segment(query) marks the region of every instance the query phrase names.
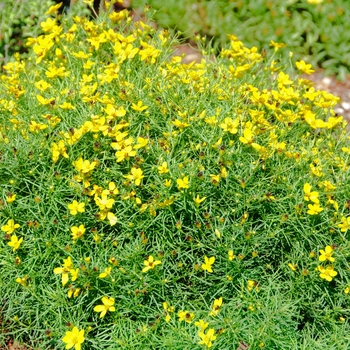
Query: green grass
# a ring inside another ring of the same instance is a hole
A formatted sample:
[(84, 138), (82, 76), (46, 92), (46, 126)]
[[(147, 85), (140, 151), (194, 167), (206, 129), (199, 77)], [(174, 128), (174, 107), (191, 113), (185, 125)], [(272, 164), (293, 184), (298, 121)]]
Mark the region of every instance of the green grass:
[[(17, 56), (6, 66), (0, 80), (0, 173), (1, 195), (0, 225), (3, 237), (0, 241), (0, 297), (1, 319), (0, 344), (5, 347), (9, 337), (34, 349), (45, 348), (63, 349), (65, 345), (86, 349), (145, 349), (199, 349), (211, 346), (215, 349), (237, 348), (242, 341), (254, 349), (339, 349), (349, 347), (349, 196), (349, 137), (345, 132), (346, 123), (332, 111), (339, 98), (312, 88), (312, 82), (300, 78), (293, 56), (286, 67), (279, 62), (279, 51), (266, 56), (254, 48), (248, 49), (234, 37), (214, 61), (207, 59), (199, 63), (183, 64), (180, 57), (172, 57), (172, 48), (177, 39), (142, 22), (133, 23), (124, 11), (117, 15), (102, 14), (94, 23), (83, 17), (61, 17), (61, 25), (49, 20), (42, 24), (43, 36), (29, 40), (30, 54)], [(106, 315), (100, 314), (107, 299)]]

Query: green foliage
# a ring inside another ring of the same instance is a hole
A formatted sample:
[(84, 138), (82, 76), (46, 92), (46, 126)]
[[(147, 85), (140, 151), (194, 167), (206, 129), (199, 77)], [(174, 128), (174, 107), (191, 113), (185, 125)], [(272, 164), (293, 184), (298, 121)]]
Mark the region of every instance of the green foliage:
[[(39, 6), (37, 0), (2, 0), (0, 6), (0, 65), (8, 62), (13, 54), (18, 53), (23, 53), (27, 51), (26, 42), (29, 37), (37, 37), (42, 31), (39, 23), (45, 19), (45, 13), (49, 6), (55, 4), (55, 1), (49, 0), (41, 1)], [(76, 2), (70, 12), (71, 16), (78, 14), (83, 15), (88, 15), (90, 12), (82, 2)]]
[(133, 0), (132, 5), (141, 9), (145, 4), (150, 4), (155, 11), (154, 15), (158, 23), (164, 27), (175, 27), (185, 33), (185, 36), (193, 39), (197, 33), (214, 38), (222, 44), (227, 42), (226, 33), (234, 34), (249, 47), (254, 46), (267, 49), (271, 40), (285, 43), (289, 46), (285, 50), (294, 52), (297, 59), (303, 59), (314, 65), (318, 65), (325, 69), (326, 74), (337, 74), (341, 81), (345, 79), (346, 74), (350, 72), (350, 46), (349, 41), (350, 31), (348, 24), (350, 20), (350, 8), (347, 0), (325, 0), (320, 4), (310, 4), (305, 0), (282, 1), (278, 0), (250, 0), (246, 1), (238, 0), (201, 1), (193, 0), (172, 1), (150, 0)]
[(13, 53), (25, 50), (25, 40), (29, 37), (37, 36), (40, 31), (40, 27), (39, 23), (44, 19), (44, 13), (53, 2), (50, 0), (41, 1), (39, 7), (37, 1), (33, 0), (24, 1), (18, 0), (2, 0), (0, 6), (0, 62), (3, 61), (7, 62)]
[(349, 235), (349, 164), (350, 144), (345, 122), (332, 111), (339, 98), (322, 91), (315, 91), (310, 81), (298, 77), (311, 69), (303, 62), (289, 62), (288, 68), (278, 63), (278, 51), (271, 56), (247, 48), (233, 36), (215, 60), (207, 58), (198, 63), (183, 64), (182, 57), (173, 57), (171, 48), (178, 44), (175, 38), (142, 22), (134, 22), (124, 12), (102, 15), (94, 22), (83, 16), (68, 16), (59, 20), (50, 15), (41, 25), (44, 34), (28, 40), (31, 49), (27, 56), (18, 55), (4, 67), (0, 80), (0, 227), (3, 235), (0, 240), (0, 344), (6, 347), (8, 336), (37, 349), (72, 347), (87, 349), (173, 349), (236, 349), (243, 340), (253, 349), (336, 349), (349, 347), (350, 246)]

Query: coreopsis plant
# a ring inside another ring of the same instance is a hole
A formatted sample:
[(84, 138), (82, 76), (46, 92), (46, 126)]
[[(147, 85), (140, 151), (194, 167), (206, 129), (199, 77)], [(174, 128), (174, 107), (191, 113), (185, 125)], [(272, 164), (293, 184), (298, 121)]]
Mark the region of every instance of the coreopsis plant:
[(65, 335), (62, 339), (63, 342), (66, 343), (65, 349), (69, 349), (74, 348), (74, 350), (80, 350), (82, 345), (83, 344), (85, 339), (84, 336), (84, 329), (80, 330), (76, 327), (73, 327), (72, 331), (67, 331)]
[(114, 298), (110, 298), (105, 296), (103, 297), (102, 298), (102, 302), (103, 304), (98, 305), (94, 307), (94, 311), (100, 313), (100, 318), (104, 317), (108, 311), (113, 312), (115, 311), (114, 302)]
[(229, 36), (230, 42), (215, 59), (204, 58), (199, 62), (184, 63), (182, 56), (173, 56), (172, 47), (178, 43), (172, 34), (141, 21), (133, 21), (127, 12), (103, 12), (94, 20), (81, 16), (56, 17), (53, 9), (42, 24), (42, 34), (28, 41), (31, 52), (26, 56), (18, 55), (5, 66), (0, 78), (0, 226), (3, 235), (0, 242), (2, 282), (0, 286), (1, 317), (6, 331), (34, 348), (70, 347), (91, 349), (112, 348), (206, 348), (229, 349), (243, 342), (253, 348), (285, 348), (287, 344), (312, 344), (313, 349), (347, 346), (345, 334), (349, 332), (349, 236), (350, 218), (349, 166), (350, 142), (344, 121), (332, 110), (339, 98), (325, 92), (315, 90), (310, 81), (299, 77), (298, 71), (312, 69), (303, 65), (279, 66), (275, 57), (266, 57), (255, 48), (248, 48), (233, 35)]

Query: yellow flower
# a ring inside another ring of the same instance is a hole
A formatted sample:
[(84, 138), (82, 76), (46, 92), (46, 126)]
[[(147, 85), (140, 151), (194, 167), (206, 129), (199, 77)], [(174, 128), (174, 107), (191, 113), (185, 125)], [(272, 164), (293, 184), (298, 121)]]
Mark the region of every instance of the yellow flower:
[(75, 226), (71, 227), (71, 231), (72, 239), (74, 240), (78, 240), (76, 239), (82, 238), (86, 230), (83, 224), (82, 224), (78, 226), (80, 227)]
[(177, 183), (178, 187), (179, 190), (184, 189), (190, 188), (189, 187), (189, 181), (188, 176), (184, 176), (186, 177), (183, 177), (183, 179), (177, 179)]
[(103, 272), (99, 274), (99, 278), (104, 278), (108, 276), (110, 276), (110, 275), (112, 268), (113, 267), (109, 267), (105, 268), (104, 272)]
[(252, 130), (248, 128), (245, 128), (243, 132), (243, 136), (239, 137), (239, 141), (245, 144), (249, 144), (248, 145), (252, 144), (254, 140), (254, 136)]
[(59, 3), (55, 5), (52, 5), (45, 14), (48, 15), (55, 13), (62, 5), (64, 3), (62, 2)]
[(124, 159), (128, 159), (131, 157), (135, 157), (136, 155), (136, 150), (130, 145), (126, 145), (128, 146), (123, 146), (123, 148), (119, 150), (115, 153), (115, 155), (117, 158), (117, 162), (120, 162), (124, 160)]
[[(208, 117), (204, 119), (205, 122), (210, 125), (213, 126), (218, 123), (216, 116), (211, 116), (213, 117)], [(222, 126), (219, 127), (223, 128)]]
[(216, 187), (219, 183), (220, 179), (220, 175), (218, 175), (210, 174), (211, 181)]
[(60, 108), (65, 109), (75, 109), (75, 108), (72, 104), (68, 102), (65, 102), (60, 105), (59, 106)]
[(76, 288), (71, 285), (70, 284), (68, 291), (67, 290), (67, 295), (70, 299), (73, 295), (74, 298), (78, 297), (81, 291), (81, 288)]
[[(34, 85), (36, 88), (42, 92), (46, 90), (51, 87), (51, 85), (45, 81), (43, 80), (41, 80), (37, 82)], [(43, 96), (37, 95), (37, 100), (38, 98), (39, 102), (45, 98), (41, 97)], [(52, 100), (54, 100), (53, 98)]]
[(73, 282), (77, 280), (79, 272), (79, 268), (75, 269), (70, 269), (71, 279)]
[[(163, 305), (163, 309), (167, 312), (172, 312), (174, 311), (174, 307), (169, 305), (165, 300), (162, 305)], [(166, 282), (169, 280), (164, 280), (164, 282)]]
[(225, 167), (221, 167), (220, 173), (220, 177), (225, 178), (227, 178), (228, 174), (227, 169)]
[(122, 107), (118, 109), (117, 109), (111, 104), (107, 104), (105, 111), (111, 119), (115, 119), (116, 117), (120, 117), (125, 116), (126, 112), (126, 110)]
[(215, 227), (215, 231), (214, 231), (216, 236), (218, 237), (216, 238), (221, 238), (221, 232), (216, 228)]
[[(127, 17), (128, 16), (128, 12), (125, 8), (125, 10), (119, 11), (118, 12), (114, 11), (108, 16), (113, 22), (115, 22)], [(117, 2), (122, 3), (121, 0), (117, 0)], [(138, 48), (137, 49), (138, 51)]]
[(45, 32), (49, 32), (53, 29), (56, 24), (56, 19), (52, 20), (53, 19), (49, 18), (44, 22), (41, 22), (41, 26), (43, 31)]
[(136, 111), (141, 112), (147, 109), (148, 107), (149, 106), (144, 106), (142, 102), (143, 101), (139, 101), (137, 104), (137, 105), (133, 103), (132, 104), (131, 108)]
[(58, 160), (60, 155), (61, 155), (65, 158), (69, 158), (68, 154), (67, 153), (67, 149), (65, 145), (63, 140), (61, 140), (56, 144), (57, 143), (52, 143), (51, 147), (53, 148), (51, 149), (52, 155), (53, 163), (56, 163)]
[(338, 225), (338, 226), (341, 230), (341, 232), (346, 232), (350, 227), (350, 217), (344, 218), (346, 217), (342, 217), (341, 219), (341, 223), (339, 224)]
[(74, 347), (75, 350), (81, 350), (81, 345), (84, 341), (85, 340), (84, 335), (84, 329), (80, 330), (76, 327), (74, 327), (72, 331), (67, 331), (65, 335), (62, 339), (63, 342), (66, 343), (66, 349), (70, 349)]
[(172, 180), (168, 179), (166, 179), (164, 183), (164, 184), (166, 187), (170, 187), (172, 183)]
[(19, 240), (18, 237), (16, 235), (12, 235), (11, 238), (10, 242), (8, 242), (8, 245), (12, 247), (13, 247), (13, 252), (14, 252), (19, 249), (21, 242), (22, 244), (23, 238), (22, 236)]
[(108, 198), (106, 194), (102, 193), (102, 196), (100, 197), (95, 196), (95, 202), (96, 204), (99, 208), (102, 211), (106, 210), (111, 209), (115, 201), (113, 198)]
[(15, 224), (13, 219), (9, 219), (11, 220), (8, 220), (7, 224), (2, 226), (1, 229), (3, 231), (8, 234), (12, 234), (16, 228), (19, 228), (20, 226), (19, 224)]
[(119, 192), (118, 188), (117, 188), (115, 183), (113, 182), (109, 182), (108, 189), (109, 190), (103, 190), (102, 193), (104, 195), (117, 195)]
[(291, 80), (289, 75), (282, 72), (281, 71), (278, 75), (277, 79), (280, 89), (280, 86), (284, 86), (288, 85), (293, 84), (293, 81)]
[(107, 219), (108, 219), (111, 226), (113, 226), (117, 223), (118, 219), (117, 216), (113, 213), (112, 212), (108, 212), (107, 215)]
[(97, 164), (97, 162), (95, 161), (90, 162), (89, 160), (83, 160), (83, 158), (81, 157), (77, 160), (72, 162), (72, 163), (76, 170), (84, 174), (90, 173), (95, 167)]
[(144, 261), (144, 263), (145, 267), (142, 270), (144, 273), (150, 270), (150, 269), (154, 269), (155, 266), (161, 264), (161, 261), (159, 260), (154, 260), (153, 256), (150, 255), (147, 260)]
[(178, 312), (178, 316), (180, 321), (186, 321), (187, 323), (191, 323), (194, 317), (194, 313), (191, 313), (186, 310), (187, 311), (180, 311)]
[(306, 0), (307, 2), (308, 3), (313, 5), (320, 4), (324, 1), (322, 0)]
[(16, 278), (16, 280), (15, 281), (24, 287), (27, 285), (28, 276), (27, 275), (21, 278), (20, 277)]
[(201, 330), (199, 331), (204, 331), (209, 325), (209, 323), (204, 321), (205, 320), (201, 319), (200, 320), (195, 322), (195, 326), (196, 326)]
[(160, 166), (158, 166), (158, 173), (161, 174), (165, 174), (169, 172), (168, 166), (167, 162), (162, 162), (162, 165)]
[(318, 266), (318, 270), (320, 273), (320, 277), (327, 280), (328, 282), (332, 281), (333, 277), (335, 277), (338, 273), (334, 270), (333, 266), (328, 266), (325, 268), (321, 266)]
[(85, 211), (84, 206), (85, 208), (85, 204), (84, 202), (80, 203), (79, 204), (76, 200), (72, 200), (74, 201), (70, 204), (68, 204), (68, 209), (70, 210), (70, 214), (72, 215), (76, 215), (79, 211), (81, 213)]
[(169, 313), (173, 313), (174, 311), (174, 306), (170, 306), (167, 302), (163, 302), (163, 307), (166, 313), (167, 314), (165, 318), (166, 322), (169, 322), (171, 318), (169, 314)]
[(214, 272), (213, 271), (212, 269), (212, 265), (213, 265), (215, 261), (215, 257), (214, 256), (209, 258), (206, 255), (204, 258), (205, 261), (204, 264), (201, 265), (202, 269), (209, 272), (210, 273)]
[(221, 305), (222, 307), (223, 300), (221, 296), (219, 299), (215, 299), (213, 303), (212, 310), (209, 315), (211, 316), (215, 316), (219, 313), (220, 309)]
[[(91, 57), (91, 54), (84, 53), (84, 52), (80, 50), (79, 52), (72, 52), (72, 55), (77, 58), (81, 58), (83, 59)], [(91, 62), (91, 63), (93, 62), (89, 61), (87, 62)]]
[(38, 123), (36, 123), (33, 119), (31, 122), (30, 120), (29, 127), (29, 131), (33, 133), (37, 133), (41, 131), (41, 130), (45, 130), (48, 126), (46, 124)]
[(328, 246), (325, 247), (325, 250), (322, 250), (321, 248), (320, 252), (319, 261), (323, 262), (324, 261), (329, 260), (330, 262), (334, 262), (335, 260), (332, 256), (333, 251), (334, 251), (332, 247), (328, 245)]
[(16, 198), (16, 194), (9, 193), (6, 197), (5, 199), (8, 204), (9, 202), (9, 204), (14, 202)]
[(134, 182), (135, 185), (138, 186), (140, 185), (141, 181), (144, 177), (142, 169), (133, 167), (131, 170), (131, 174), (127, 175), (124, 175), (124, 177)]
[(325, 191), (329, 192), (337, 188), (336, 187), (336, 186), (331, 183), (330, 181), (326, 180), (327, 181), (323, 181), (320, 185), (324, 186), (325, 190)]
[(172, 124), (180, 129), (181, 131), (186, 127), (190, 126), (191, 125), (178, 119), (174, 120), (176, 121), (172, 121)]
[(236, 134), (238, 131), (239, 119), (237, 118), (234, 120), (230, 119), (232, 118), (226, 117), (228, 118), (225, 118), (223, 123), (220, 124), (220, 128), (222, 128), (225, 132), (229, 132), (232, 134)]
[(311, 64), (307, 64), (302, 60), (296, 62), (296, 66), (301, 72), (306, 74), (310, 74), (314, 72), (316, 71), (312, 69), (312, 65)]
[(320, 207), (319, 204), (315, 203), (317, 204), (308, 204), (309, 211), (308, 209), (307, 213), (310, 215), (315, 215), (319, 214), (322, 210), (323, 212), (323, 208)]
[(297, 269), (297, 265), (295, 264), (288, 263), (288, 267), (293, 271), (296, 271)]
[(247, 287), (248, 291), (250, 291), (254, 289), (254, 287), (257, 292), (259, 291), (258, 282), (257, 282), (253, 280), (248, 280), (247, 283)]
[(73, 264), (70, 256), (66, 259), (64, 259), (64, 263), (63, 263), (62, 267), (58, 267), (53, 270), (54, 273), (57, 274), (61, 274), (62, 276), (62, 284), (63, 286), (68, 282), (69, 278), (69, 273), (72, 268), (73, 270)]
[(235, 257), (235, 256), (233, 252), (233, 250), (229, 250), (228, 253), (228, 258), (231, 262)]
[(198, 194), (196, 198), (193, 198), (193, 199), (197, 206), (198, 206), (207, 198), (205, 197), (200, 198)]
[(307, 201), (311, 201), (318, 204), (319, 202), (318, 196), (318, 192), (316, 191), (312, 191), (311, 193), (311, 186), (309, 183), (305, 183), (303, 188), (304, 194), (304, 200)]
[(137, 141), (138, 142), (135, 146), (134, 144), (134, 149), (139, 149), (147, 146), (147, 145), (149, 141), (147, 138), (139, 137), (138, 136)]
[(285, 44), (283, 43), (277, 43), (272, 40), (270, 40), (270, 46), (273, 46), (275, 51), (275, 52), (279, 50), (281, 48), (283, 48), (288, 45)]
[(83, 3), (89, 6), (89, 7), (93, 7), (93, 5), (94, 1), (92, 0), (83, 0)]
[(220, 148), (222, 145), (222, 138), (223, 137), (219, 138), (219, 140), (211, 147), (215, 149), (220, 149)]
[(103, 297), (102, 298), (102, 305), (98, 305), (94, 307), (94, 311), (96, 312), (100, 312), (100, 318), (104, 317), (106, 315), (107, 311), (114, 312), (115, 310), (114, 303), (115, 299), (111, 297), (111, 298), (105, 296)]
[(68, 75), (67, 71), (66, 73), (65, 71), (65, 67), (61, 67), (57, 68), (53, 66), (51, 67), (49, 67), (45, 74), (48, 78), (63, 77)]
[(198, 332), (198, 334), (201, 339), (198, 344), (204, 345), (208, 348), (210, 348), (212, 345), (212, 343), (217, 337), (214, 335), (215, 331), (213, 328), (211, 328), (206, 332), (208, 333), (205, 333), (201, 331)]

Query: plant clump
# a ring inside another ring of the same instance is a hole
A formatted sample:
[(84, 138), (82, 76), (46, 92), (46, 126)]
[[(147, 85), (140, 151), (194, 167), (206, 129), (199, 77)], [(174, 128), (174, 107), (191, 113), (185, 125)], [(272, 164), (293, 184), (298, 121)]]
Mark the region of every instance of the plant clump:
[(165, 30), (159, 30), (141, 21), (133, 22), (126, 11), (101, 13), (95, 21), (79, 16), (55, 17), (57, 7), (53, 7), (41, 25), (44, 34), (28, 40), (31, 50), (28, 56), (15, 55), (14, 60), (6, 65), (0, 79), (0, 181), (1, 185), (0, 224), (2, 235), (0, 242), (1, 261), (0, 302), (3, 331), (1, 341), (5, 342), (7, 333), (32, 347), (88, 349), (115, 348), (227, 349), (247, 344), (252, 348), (298, 348), (302, 343), (313, 349), (348, 346), (350, 277), (349, 272), (349, 163), (350, 145), (344, 121), (332, 111), (339, 98), (325, 92), (315, 90), (310, 81), (299, 77), (312, 68), (301, 60), (288, 69), (277, 62), (278, 46), (274, 56), (266, 56), (255, 48), (247, 48), (233, 35), (218, 57), (185, 64), (182, 57), (171, 55), (176, 38)]

